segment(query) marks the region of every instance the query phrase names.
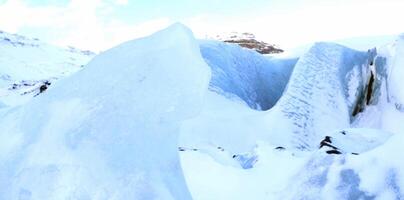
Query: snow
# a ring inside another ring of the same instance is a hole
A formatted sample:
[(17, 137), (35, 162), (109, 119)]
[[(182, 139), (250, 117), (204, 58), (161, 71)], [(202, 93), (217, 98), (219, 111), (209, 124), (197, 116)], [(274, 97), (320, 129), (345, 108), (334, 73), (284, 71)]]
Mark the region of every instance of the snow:
[[(315, 44), (298, 58), (266, 57), (233, 44), (195, 39), (189, 29), (179, 24), (175, 24), (148, 37), (124, 43), (97, 56), (85, 67), (72, 67), (53, 68), (54, 59), (65, 60), (66, 52), (49, 59), (32, 58), (21, 56), (10, 61), (16, 63), (23, 59), (32, 60), (33, 66), (20, 65), (15, 69), (4, 68), (5, 73), (1, 76), (5, 89), (15, 82), (17, 87), (0, 100), (0, 199), (235, 199), (404, 199), (404, 162), (401, 155), (404, 149), (404, 115), (403, 109), (404, 95), (400, 78), (404, 76), (402, 56), (404, 52), (404, 37), (400, 36), (396, 41), (373, 49), (374, 41), (360, 43), (365, 49), (354, 50), (338, 44), (321, 42)], [(7, 46), (6, 52), (13, 52), (12, 48), (38, 48), (46, 46), (38, 41), (7, 34), (11, 41), (3, 41), (1, 47)], [(34, 90), (46, 80), (51, 80), (53, 85), (49, 89), (35, 97), (10, 97), (20, 92)], [(22, 73), (26, 67), (33, 69), (26, 74)], [(15, 56), (26, 50), (15, 50)], [(53, 55), (51, 50), (45, 55)], [(48, 65), (39, 65), (46, 61)]]
[[(388, 51), (381, 47), (376, 50), (360, 52), (332, 43), (317, 43), (305, 54), (299, 58), (288, 84), (281, 97), (272, 108), (264, 112), (248, 109), (242, 98), (231, 98), (222, 93), (208, 92), (206, 105), (200, 115), (182, 123), (180, 146), (188, 146), (197, 150), (180, 152), (185, 175), (189, 188), (194, 199), (359, 199), (401, 199), (404, 193), (400, 190), (404, 183), (401, 179), (403, 163), (398, 155), (401, 148), (404, 116), (388, 98), (387, 90), (391, 87), (401, 88), (397, 83), (386, 84), (387, 72), (390, 67), (396, 48), (389, 47)], [(364, 105), (364, 110), (353, 117), (351, 115), (355, 106), (363, 100), (371, 71), (376, 77), (370, 105)], [(333, 145), (341, 151), (342, 155), (331, 155), (326, 153), (326, 148), (318, 149), (321, 141), (326, 136), (331, 136)], [(303, 142), (308, 143), (308, 148), (302, 152), (297, 146)], [(311, 123), (306, 127), (300, 125), (306, 123)], [(216, 69), (212, 68), (213, 76)], [(220, 63), (221, 67), (227, 65)]]
[(401, 105), (404, 105), (404, 93), (403, 89), (400, 88), (402, 84), (402, 78), (404, 75), (404, 59), (402, 55), (404, 55), (404, 35), (401, 35), (397, 40), (395, 43), (394, 55), (392, 55), (393, 59), (391, 65), (392, 63), (390, 74), (389, 87), (390, 85), (390, 97), (395, 103), (398, 107), (401, 107)]
[[(41, 84), (45, 81), (54, 82), (71, 74), (78, 71), (93, 58), (95, 54), (91, 52), (78, 50), (71, 47), (67, 48), (63, 48), (47, 44), (37, 39), (31, 39), (19, 35), (0, 32), (0, 101), (9, 106), (14, 106), (21, 105), (29, 101), (37, 92)], [(18, 88), (13, 89), (13, 84), (18, 84)]]
[(258, 148), (256, 148), (256, 153), (259, 158), (257, 165), (249, 169), (243, 169), (239, 166), (235, 166), (230, 163), (227, 164), (219, 163), (213, 159), (209, 154), (202, 153), (198, 151), (194, 152), (190, 152), (186, 151), (181, 153), (181, 158), (184, 171), (193, 199), (197, 200), (212, 199), (276, 199), (274, 195), (284, 190), (288, 183), (287, 180), (300, 169), (307, 158), (293, 156), (290, 152), (273, 150), (272, 146), (265, 143), (260, 143)]
[(338, 148), (341, 152), (346, 153), (353, 153), (360, 154), (367, 151), (371, 150), (385, 143), (392, 135), (392, 133), (386, 132), (376, 129), (362, 128), (357, 129), (346, 129), (339, 131), (335, 131), (329, 134), (330, 138), (331, 136), (332, 145)]
[(56, 83), (53, 88), (19, 108), (14, 108), (3, 113), (0, 123), (0, 164), (0, 199), (187, 199), (191, 199), (182, 172), (177, 151), (178, 123), (197, 114), (200, 110), (210, 77), (210, 70), (201, 57), (198, 45), (190, 30), (178, 23), (149, 37), (124, 43), (97, 56), (81, 71)]
[[(283, 199), (294, 199), (298, 198), (317, 199), (378, 199), (383, 199), (389, 196), (393, 199), (400, 199), (404, 196), (400, 188), (404, 186), (401, 179), (402, 175), (401, 173), (404, 165), (398, 154), (402, 148), (400, 144), (402, 140), (401, 135), (394, 135), (385, 143), (373, 149), (358, 155), (348, 155), (337, 156), (329, 155), (319, 152), (312, 155), (304, 168), (293, 178)], [(363, 130), (357, 129), (357, 133), (362, 131), (364, 135), (369, 130)]]
[[(361, 36), (348, 38), (344, 38), (336, 40), (326, 41), (321, 41), (323, 42), (334, 43), (353, 49), (360, 51), (366, 51), (373, 48), (382, 46), (389, 43), (395, 39), (397, 35), (379, 35), (377, 36)], [(279, 54), (279, 56), (284, 57), (299, 57), (308, 51), (316, 42), (321, 42), (319, 41), (318, 41), (310, 43), (301, 45), (290, 49), (285, 49), (287, 50), (283, 53)]]

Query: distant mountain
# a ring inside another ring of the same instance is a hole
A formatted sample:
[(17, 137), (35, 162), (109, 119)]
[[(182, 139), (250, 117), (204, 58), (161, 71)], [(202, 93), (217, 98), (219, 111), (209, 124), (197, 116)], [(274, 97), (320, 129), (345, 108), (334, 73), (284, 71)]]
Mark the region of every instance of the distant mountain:
[(77, 71), (91, 59), (96, 55), (93, 52), (80, 50), (73, 47), (69, 47), (65, 48), (51, 45), (34, 38), (28, 38), (24, 36), (4, 32), (0, 30), (0, 101), (7, 105), (17, 105), (21, 104), (32, 97), (36, 95), (41, 91), (40, 87), (44, 88), (48, 86), (53, 82), (70, 74)]
[(228, 43), (232, 43), (240, 45), (240, 46), (245, 48), (252, 49), (262, 54), (275, 54), (284, 52), (285, 51), (273, 44), (269, 44), (265, 42), (257, 40), (253, 33), (244, 33), (232, 32), (229, 34), (224, 35), (226, 36), (219, 35), (215, 36), (214, 39)]

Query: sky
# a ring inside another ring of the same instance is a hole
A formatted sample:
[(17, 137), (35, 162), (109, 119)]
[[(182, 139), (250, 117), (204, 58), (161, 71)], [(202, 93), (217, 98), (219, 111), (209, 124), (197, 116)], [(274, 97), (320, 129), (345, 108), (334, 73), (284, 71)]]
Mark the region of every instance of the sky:
[(72, 46), (83, 49), (99, 52), (107, 49), (126, 41), (145, 36), (164, 28), (175, 22), (181, 22), (192, 29), (196, 37), (200, 38), (213, 37), (218, 34), (225, 34), (233, 31), (240, 32), (249, 32), (255, 34), (258, 39), (277, 45), (286, 50), (316, 41), (324, 41), (363, 36), (395, 35), (404, 32), (402, 21), (404, 17), (404, 0), (0, 0), (0, 30), (37, 38), (50, 43), (63, 46)]

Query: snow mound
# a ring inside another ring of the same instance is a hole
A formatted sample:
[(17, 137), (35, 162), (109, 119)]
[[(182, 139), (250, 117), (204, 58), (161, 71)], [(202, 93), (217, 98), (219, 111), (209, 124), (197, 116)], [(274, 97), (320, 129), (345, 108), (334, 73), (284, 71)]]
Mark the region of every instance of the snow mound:
[(281, 96), (290, 76), (297, 59), (278, 59), (265, 57), (253, 51), (244, 49), (236, 45), (228, 44), (222, 42), (212, 41), (200, 41), (201, 52), (206, 62), (212, 68), (212, 78), (210, 84), (211, 90), (216, 91), (221, 94), (230, 98), (233, 96), (240, 98), (253, 109), (264, 110), (270, 109), (278, 100)]
[(305, 54), (299, 59), (294, 69), (287, 87), (283, 95), (277, 103), (268, 113), (266, 121), (272, 129), (267, 140), (268, 141), (273, 141), (276, 146), (291, 147), (303, 150), (315, 149), (318, 143), (328, 132), (345, 128), (350, 127), (350, 122), (351, 114), (355, 108), (354, 104), (361, 97), (365, 81), (366, 73), (374, 56), (374, 52), (359, 52), (336, 44), (328, 43), (317, 43)]
[(122, 44), (97, 56), (81, 71), (59, 82), (44, 95), (39, 96), (22, 107), (12, 109), (0, 114), (2, 119), (0, 123), (0, 193), (0, 199), (191, 199), (182, 174), (177, 148), (178, 123), (197, 114), (203, 101), (204, 94), (207, 89), (210, 77), (210, 70), (201, 57), (199, 47), (190, 30), (178, 23), (164, 30), (147, 37)]

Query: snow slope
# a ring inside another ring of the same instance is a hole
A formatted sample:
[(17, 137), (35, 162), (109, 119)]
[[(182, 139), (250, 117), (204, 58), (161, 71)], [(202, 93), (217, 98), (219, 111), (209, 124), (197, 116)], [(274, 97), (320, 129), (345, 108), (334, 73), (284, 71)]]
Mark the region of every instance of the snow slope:
[(53, 82), (58, 79), (65, 77), (79, 70), (91, 59), (96, 55), (92, 52), (79, 50), (71, 47), (67, 48), (63, 48), (47, 44), (37, 39), (32, 39), (21, 36), (0, 31), (0, 100), (5, 104), (10, 106), (23, 104), (36, 95), (41, 84), (46, 81)]
[(122, 44), (97, 56), (81, 71), (56, 83), (47, 93), (39, 96), (22, 107), (1, 111), (0, 132), (0, 193), (0, 199), (191, 199), (183, 177), (177, 150), (178, 122), (191, 117), (199, 112), (210, 77), (210, 70), (201, 57), (197, 42), (193, 37), (191, 31), (178, 23), (164, 30), (147, 37)]

